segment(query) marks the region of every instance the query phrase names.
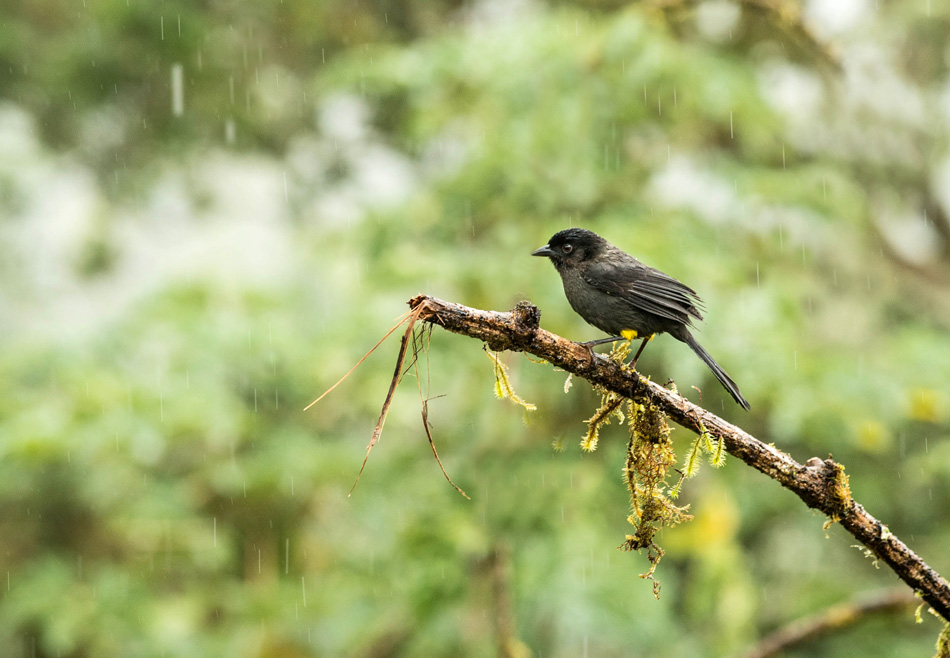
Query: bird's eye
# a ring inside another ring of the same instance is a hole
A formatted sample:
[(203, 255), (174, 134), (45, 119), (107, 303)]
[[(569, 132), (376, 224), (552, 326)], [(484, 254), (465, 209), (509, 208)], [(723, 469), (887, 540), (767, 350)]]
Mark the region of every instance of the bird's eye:
[(566, 244), (562, 246), (562, 252), (566, 254), (570, 254), (574, 247), (570, 244)]

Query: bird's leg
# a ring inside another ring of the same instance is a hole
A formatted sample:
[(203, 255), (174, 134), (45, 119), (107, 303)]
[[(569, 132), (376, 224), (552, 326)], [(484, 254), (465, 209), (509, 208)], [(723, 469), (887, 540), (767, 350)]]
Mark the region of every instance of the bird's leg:
[(607, 338), (584, 342), (580, 344), (589, 347), (593, 347), (599, 345), (618, 341), (626, 339), (621, 336), (614, 336)]
[(654, 337), (652, 333), (644, 338), (630, 365), (631, 369), (635, 370), (637, 362), (647, 343)]

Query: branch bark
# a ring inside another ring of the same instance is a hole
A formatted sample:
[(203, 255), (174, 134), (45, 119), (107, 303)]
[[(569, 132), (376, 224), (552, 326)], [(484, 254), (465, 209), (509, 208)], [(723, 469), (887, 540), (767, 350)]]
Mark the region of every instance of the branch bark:
[(809, 507), (821, 511), (851, 534), (874, 555), (886, 564), (945, 620), (950, 621), (950, 584), (852, 498), (843, 466), (832, 459), (811, 458), (803, 465), (773, 446), (763, 442), (699, 406), (582, 345), (540, 329), (540, 310), (528, 302), (521, 302), (510, 312), (484, 311), (420, 294), (407, 302), (420, 320), (483, 341), (494, 351), (521, 351), (537, 356), (568, 372), (636, 401), (655, 405), (681, 426), (697, 433), (705, 429), (714, 437), (721, 437), (728, 452), (796, 494)]

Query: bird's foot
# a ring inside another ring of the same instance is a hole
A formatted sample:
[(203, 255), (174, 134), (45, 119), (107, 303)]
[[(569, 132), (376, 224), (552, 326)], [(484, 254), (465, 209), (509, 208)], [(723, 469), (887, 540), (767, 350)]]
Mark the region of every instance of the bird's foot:
[(589, 348), (603, 344), (615, 342), (622, 340), (626, 340), (621, 336), (613, 336), (613, 337), (583, 342), (581, 344)]

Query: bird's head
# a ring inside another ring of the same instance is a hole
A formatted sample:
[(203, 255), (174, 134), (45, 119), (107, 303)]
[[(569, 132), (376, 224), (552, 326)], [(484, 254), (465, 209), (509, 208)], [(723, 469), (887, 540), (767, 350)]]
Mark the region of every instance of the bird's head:
[(571, 228), (559, 232), (552, 236), (546, 245), (533, 251), (531, 255), (550, 258), (556, 267), (568, 266), (579, 264), (601, 253), (609, 244), (597, 234), (589, 230), (578, 228)]

